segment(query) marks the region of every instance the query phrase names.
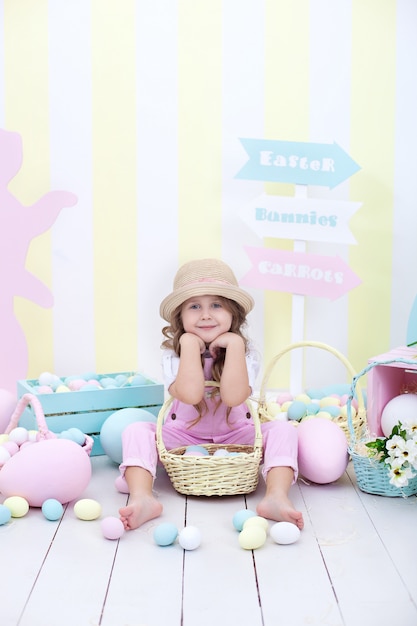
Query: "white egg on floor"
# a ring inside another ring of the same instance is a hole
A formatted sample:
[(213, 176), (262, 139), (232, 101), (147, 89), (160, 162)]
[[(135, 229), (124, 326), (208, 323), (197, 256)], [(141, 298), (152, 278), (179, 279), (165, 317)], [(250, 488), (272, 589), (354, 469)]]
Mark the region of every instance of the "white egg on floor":
[(178, 536), (178, 541), (181, 547), (185, 550), (193, 550), (199, 547), (201, 543), (201, 531), (194, 526), (187, 526), (182, 529)]
[(277, 522), (271, 527), (270, 531), (270, 535), (275, 542), (275, 543), (284, 545), (294, 543), (299, 539), (300, 535), (300, 531), (298, 527), (294, 524), (289, 522)]

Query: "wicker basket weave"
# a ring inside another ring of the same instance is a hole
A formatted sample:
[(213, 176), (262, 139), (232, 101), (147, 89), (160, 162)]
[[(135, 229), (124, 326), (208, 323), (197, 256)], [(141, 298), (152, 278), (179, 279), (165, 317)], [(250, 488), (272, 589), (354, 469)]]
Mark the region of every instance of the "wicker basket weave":
[(396, 362), (413, 365), (417, 362), (405, 359), (398, 358), (389, 360), (372, 362), (353, 377), (350, 396), (348, 400), (348, 421), (350, 442), (349, 449), (353, 464), (358, 486), (361, 491), (371, 494), (393, 497), (406, 497), (417, 494), (417, 475), (409, 481), (407, 485), (401, 488), (395, 486), (391, 484), (387, 467), (382, 463), (377, 460), (361, 454), (360, 449), (364, 447), (365, 443), (371, 440), (368, 427), (365, 420), (364, 428), (360, 434), (353, 426), (351, 416), (351, 401), (354, 395), (359, 379), (366, 374), (374, 367), (380, 365), (386, 365)]
[[(354, 377), (356, 372), (351, 364), (343, 354), (334, 348), (324, 343), (316, 341), (303, 341), (288, 345), (271, 360), (265, 372), (261, 387), (259, 401), (259, 412), (261, 421), (270, 421), (272, 418), (268, 414), (266, 399), (267, 384), (273, 369), (282, 356), (294, 349), (311, 347), (321, 349), (327, 351), (339, 359), (346, 368), (351, 378)], [(358, 409), (354, 417), (351, 416), (351, 423), (355, 433), (359, 433), (362, 429), (366, 418), (366, 412), (363, 395), (359, 383), (356, 389), (356, 396), (358, 404)], [(347, 417), (341, 416), (332, 420), (340, 426), (348, 438), (350, 434)]]
[[(233, 444), (206, 444), (202, 446), (209, 451), (209, 456), (184, 456), (187, 445), (167, 451), (162, 438), (162, 428), (167, 411), (174, 398), (169, 397), (163, 405), (158, 415), (156, 429), (156, 444), (160, 460), (165, 468), (174, 488), (180, 493), (185, 495), (206, 496), (226, 496), (250, 493), (256, 489), (259, 478), (259, 468), (262, 456), (262, 436), (259, 417), (251, 402), (247, 403), (253, 418), (255, 434), (253, 446)], [(212, 455), (217, 449), (225, 449), (229, 452), (237, 452), (242, 454), (224, 457)], [(206, 386), (218, 386), (217, 382), (207, 381)]]

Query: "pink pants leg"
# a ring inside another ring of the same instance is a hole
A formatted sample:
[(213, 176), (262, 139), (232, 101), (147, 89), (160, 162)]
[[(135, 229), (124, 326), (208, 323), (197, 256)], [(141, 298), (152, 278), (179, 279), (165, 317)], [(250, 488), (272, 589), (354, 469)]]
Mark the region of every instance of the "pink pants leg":
[(263, 449), (264, 453), (263, 458), (262, 476), (266, 481), (267, 473), (274, 467), (291, 467), (294, 472), (293, 484), (297, 479), (298, 475), (298, 436), (296, 428), (290, 422), (278, 420), (264, 423), (261, 426), (263, 438)]
[[(296, 428), (290, 422), (280, 421), (271, 421), (261, 425), (263, 437), (263, 462), (262, 475), (265, 480), (267, 474), (272, 467), (283, 466), (291, 467), (294, 472), (294, 483), (298, 475), (298, 465), (297, 461), (298, 447), (298, 440)], [(123, 477), (127, 466), (138, 466), (148, 470), (155, 479), (158, 460), (155, 435), (156, 431), (155, 423), (148, 422), (136, 422), (126, 427), (122, 434), (123, 452), (123, 461), (119, 468)], [(189, 430), (163, 429), (164, 444), (168, 450), (179, 446), (203, 443), (197, 432), (193, 433), (193, 429)], [(253, 424), (249, 424), (229, 433), (231, 437), (221, 436), (221, 443), (233, 443), (252, 444), (254, 440), (254, 431)]]

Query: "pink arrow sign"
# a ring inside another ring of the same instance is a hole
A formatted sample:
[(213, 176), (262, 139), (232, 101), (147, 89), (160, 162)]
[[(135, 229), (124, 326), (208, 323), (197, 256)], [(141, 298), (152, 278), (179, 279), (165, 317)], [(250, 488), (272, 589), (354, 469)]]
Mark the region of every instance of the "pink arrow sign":
[(360, 284), (361, 280), (340, 257), (323, 256), (305, 253), (273, 249), (244, 247), (254, 267), (239, 281), (242, 286), (309, 296), (324, 297), (334, 300), (340, 297)]

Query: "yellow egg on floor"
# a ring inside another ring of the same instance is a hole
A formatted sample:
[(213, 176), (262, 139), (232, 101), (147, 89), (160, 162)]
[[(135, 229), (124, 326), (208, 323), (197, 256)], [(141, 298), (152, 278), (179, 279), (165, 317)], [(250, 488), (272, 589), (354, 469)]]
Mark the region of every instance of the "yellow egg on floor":
[(10, 510), (11, 516), (15, 518), (19, 518), (24, 516), (28, 513), (29, 509), (29, 505), (28, 501), (24, 498), (20, 496), (10, 496), (4, 500), (3, 504)]
[(74, 513), (78, 519), (86, 521), (94, 520), (100, 517), (102, 509), (100, 503), (95, 500), (86, 498), (77, 501), (74, 505)]
[(264, 529), (265, 532), (267, 532), (269, 528), (269, 524), (267, 520), (263, 517), (259, 516), (252, 516), (245, 521), (243, 525), (243, 529), (256, 525), (259, 526)]
[(252, 550), (257, 549), (264, 545), (267, 535), (264, 529), (259, 525), (255, 524), (242, 530), (239, 535), (239, 543), (242, 548), (248, 550)]

